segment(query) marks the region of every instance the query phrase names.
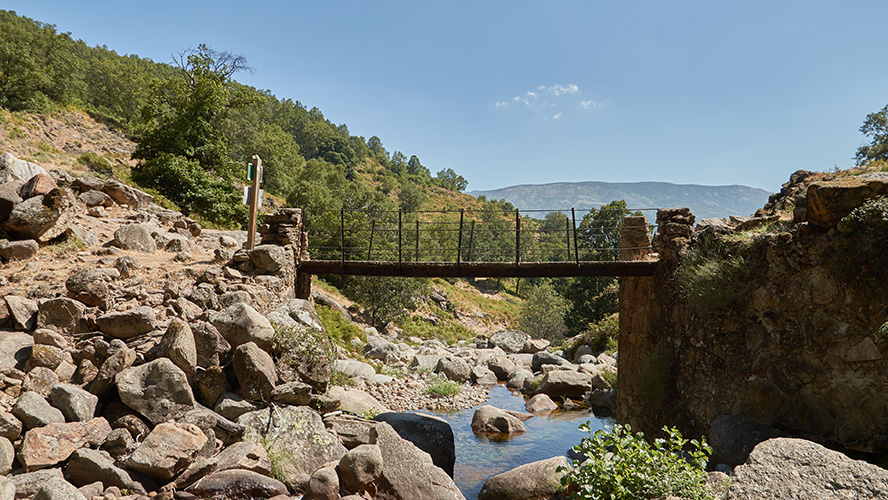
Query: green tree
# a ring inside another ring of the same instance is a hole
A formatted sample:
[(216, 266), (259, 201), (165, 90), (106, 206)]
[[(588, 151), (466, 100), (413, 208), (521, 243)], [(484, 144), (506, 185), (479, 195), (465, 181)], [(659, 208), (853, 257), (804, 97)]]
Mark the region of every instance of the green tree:
[(872, 140), (870, 144), (859, 147), (854, 158), (859, 166), (874, 160), (883, 160), (888, 159), (888, 104), (879, 111), (868, 114), (863, 124), (860, 128), (860, 132)]
[(419, 300), (428, 288), (427, 280), (412, 278), (390, 277), (368, 277), (353, 277), (349, 279), (344, 290), (349, 297), (362, 304), (372, 324), (378, 327), (383, 327), (389, 322), (403, 317), (410, 311), (414, 310)]
[(550, 283), (545, 281), (532, 287), (525, 298), (519, 313), (518, 325), (521, 330), (530, 334), (536, 338), (543, 338), (555, 341), (561, 340), (567, 331), (564, 321), (564, 315), (567, 311), (567, 301), (559, 294), (555, 290)]
[(427, 198), (426, 192), (422, 189), (410, 183), (403, 183), (400, 191), (398, 195), (399, 207), (406, 212), (413, 212), (421, 209)]
[(460, 192), (464, 191), (467, 187), (468, 183), (464, 177), (456, 174), (452, 169), (448, 168), (449, 169), (442, 170), (437, 173), (435, 180), (438, 185), (451, 191)]
[[(569, 310), (565, 317), (565, 322), (572, 331), (582, 331), (590, 324), (596, 323), (608, 316), (618, 311), (618, 283), (615, 277), (581, 277), (562, 281), (561, 292), (570, 303)], [(618, 259), (619, 255), (621, 226), (623, 217), (631, 214), (624, 200), (610, 202), (598, 209), (592, 209), (584, 216), (577, 230), (578, 248), (581, 260), (613, 261)]]

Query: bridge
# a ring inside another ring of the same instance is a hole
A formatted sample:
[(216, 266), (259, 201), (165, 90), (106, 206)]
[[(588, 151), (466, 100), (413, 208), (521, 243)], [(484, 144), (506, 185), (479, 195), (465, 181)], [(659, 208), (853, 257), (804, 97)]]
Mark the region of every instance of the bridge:
[(651, 236), (657, 228), (642, 213), (658, 209), (643, 208), (614, 210), (600, 209), (578, 213), (576, 209), (536, 210), (490, 210), (382, 211), (348, 210), (305, 212), (298, 209), (287, 209), (268, 216), (261, 230), (263, 242), (290, 243), (297, 247), (297, 276), (330, 275), (473, 278), (487, 277), (500, 278), (572, 277), (579, 276), (652, 276), (659, 261), (652, 255)]

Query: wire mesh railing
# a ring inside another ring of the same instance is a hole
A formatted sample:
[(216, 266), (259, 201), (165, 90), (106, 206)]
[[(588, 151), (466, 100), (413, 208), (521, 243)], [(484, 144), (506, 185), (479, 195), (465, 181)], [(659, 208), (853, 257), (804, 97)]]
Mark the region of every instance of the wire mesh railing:
[[(621, 249), (621, 234), (624, 217), (658, 210), (654, 208), (628, 209), (602, 209), (582, 210), (575, 209), (543, 210), (471, 210), (467, 209), (422, 211), (389, 210), (385, 211), (345, 210), (305, 212), (304, 227), (309, 233), (309, 251), (312, 261), (426, 263), (493, 263), (618, 261)], [(646, 224), (633, 229), (645, 228), (651, 236), (657, 226)], [(645, 250), (650, 246), (631, 249)]]

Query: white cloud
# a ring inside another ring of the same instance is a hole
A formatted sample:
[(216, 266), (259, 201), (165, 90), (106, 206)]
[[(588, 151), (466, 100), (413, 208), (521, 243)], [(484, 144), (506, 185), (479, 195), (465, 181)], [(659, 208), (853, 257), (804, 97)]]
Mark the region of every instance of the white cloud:
[(571, 116), (571, 110), (575, 113), (579, 110), (594, 110), (605, 106), (607, 101), (584, 99), (580, 88), (577, 84), (567, 83), (568, 84), (541, 85), (517, 95), (506, 101), (496, 101), (495, 106), (496, 110), (503, 110), (515, 107), (528, 110), (546, 119), (560, 120)]

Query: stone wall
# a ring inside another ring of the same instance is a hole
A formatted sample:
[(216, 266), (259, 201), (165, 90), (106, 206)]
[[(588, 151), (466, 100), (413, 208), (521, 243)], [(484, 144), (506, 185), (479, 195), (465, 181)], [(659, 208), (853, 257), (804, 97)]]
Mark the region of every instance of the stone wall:
[[(819, 219), (826, 222), (792, 221), (791, 213), (774, 225), (775, 216), (758, 218), (769, 227), (755, 228), (757, 219), (737, 219), (733, 224), (716, 221), (693, 228), (693, 216), (685, 209), (668, 209), (658, 212), (658, 232), (652, 244), (662, 263), (654, 277), (622, 280), (617, 419), (649, 434), (656, 434), (663, 425), (676, 425), (692, 435), (704, 434), (719, 414), (732, 414), (830, 445), (872, 453), (888, 453), (888, 317), (888, 288), (883, 280), (888, 259), (879, 260), (880, 248), (886, 247), (884, 231), (843, 232), (834, 225), (874, 193), (844, 204), (843, 212)], [(707, 243), (724, 245), (730, 254), (743, 256), (747, 274), (722, 284), (737, 289), (723, 304), (703, 304), (687, 294), (676, 274), (693, 250)], [(807, 200), (808, 214), (818, 213), (825, 200)], [(833, 185), (816, 185), (821, 196)]]

